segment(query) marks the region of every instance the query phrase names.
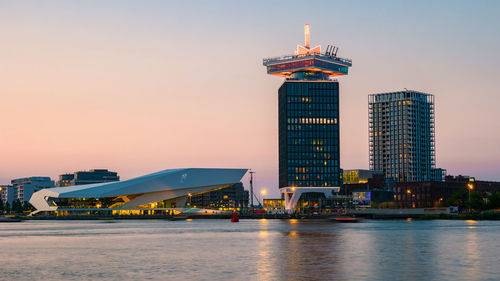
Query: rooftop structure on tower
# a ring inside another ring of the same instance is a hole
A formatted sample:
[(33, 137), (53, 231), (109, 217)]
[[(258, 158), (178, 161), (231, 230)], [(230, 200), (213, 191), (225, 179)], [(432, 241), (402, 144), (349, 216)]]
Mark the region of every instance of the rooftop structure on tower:
[(330, 77), (339, 76), (348, 74), (348, 68), (352, 66), (352, 61), (349, 59), (337, 57), (338, 47), (328, 45), (324, 53), (321, 53), (321, 45), (310, 49), (310, 27), (308, 23), (305, 26), (305, 46), (298, 45), (294, 55), (288, 55), (277, 57), (267, 58), (263, 60), (263, 65), (267, 67), (267, 73), (273, 75), (289, 78), (303, 80), (315, 80), (319, 79), (326, 80)]

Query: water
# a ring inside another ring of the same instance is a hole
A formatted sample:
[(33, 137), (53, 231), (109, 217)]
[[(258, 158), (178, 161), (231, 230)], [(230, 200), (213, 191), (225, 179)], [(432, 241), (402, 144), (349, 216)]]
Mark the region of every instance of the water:
[(440, 221), (368, 220), (355, 224), (348, 224), (291, 220), (243, 220), (238, 223), (231, 223), (226, 220), (202, 220), (180, 221), (144, 220), (139, 221), (124, 220), (120, 221), (28, 221), (20, 223), (0, 223), (0, 280), (258, 280), (500, 280), (500, 221)]

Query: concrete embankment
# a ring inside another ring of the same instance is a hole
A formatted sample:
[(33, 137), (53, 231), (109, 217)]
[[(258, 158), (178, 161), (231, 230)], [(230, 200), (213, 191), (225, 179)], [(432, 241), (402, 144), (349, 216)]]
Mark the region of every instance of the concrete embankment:
[[(55, 216), (42, 216), (22, 217), (23, 219), (30, 220), (146, 220), (174, 220), (197, 219), (231, 219), (231, 214), (212, 214), (208, 215), (194, 214), (180, 214), (175, 216), (165, 215), (77, 215)], [(239, 219), (320, 219), (328, 219), (334, 217), (338, 217), (339, 215), (326, 214), (324, 215), (311, 215), (295, 214), (291, 215), (279, 214), (240, 214)]]
[[(488, 211), (462, 215), (450, 214), (448, 208), (425, 208), (403, 209), (368, 209), (349, 210), (348, 215), (358, 217), (372, 219), (399, 219), (412, 218), (435, 219), (500, 219), (500, 212)], [(19, 217), (26, 220), (142, 220), (146, 219), (151, 220), (157, 219), (162, 220), (208, 219), (225, 219), (229, 220), (232, 214), (180, 214), (175, 216), (165, 215), (78, 215), (56, 216), (45, 216)], [(240, 214), (239, 219), (300, 219), (323, 220), (327, 220), (338, 217), (345, 216), (344, 214), (317, 214), (313, 215), (301, 214)]]
[(367, 209), (351, 210), (348, 212), (351, 214), (357, 216), (375, 219), (384, 219), (407, 218), (417, 218), (422, 217), (426, 215), (450, 214), (449, 208), (420, 208), (398, 209), (379, 209), (365, 208)]
[[(173, 216), (165, 215), (123, 215), (119, 216), (101, 215), (78, 215), (56, 216), (45, 216), (23, 217), (21, 218), (28, 220), (172, 220), (199, 219), (230, 219), (232, 215), (194, 215), (196, 214), (186, 215), (181, 214)], [(315, 215), (295, 214), (291, 215), (279, 214), (243, 214), (239, 215), (239, 219), (297, 219), (320, 220), (327, 220), (339, 217), (343, 217), (346, 215), (336, 214), (327, 214)], [(393, 219), (416, 218), (423, 216), (423, 214), (417, 214), (404, 212), (400, 213), (382, 212), (352, 212), (348, 215), (373, 219)]]

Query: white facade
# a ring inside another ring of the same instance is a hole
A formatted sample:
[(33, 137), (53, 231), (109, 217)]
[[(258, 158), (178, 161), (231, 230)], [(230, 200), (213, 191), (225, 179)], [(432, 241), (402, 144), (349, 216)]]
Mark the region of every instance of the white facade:
[(56, 200), (51, 200), (58, 198), (87, 198), (91, 199), (108, 198), (118, 198), (121, 203), (112, 205), (102, 209), (113, 210), (135, 210), (138, 206), (171, 199), (177, 199), (179, 203), (184, 202), (188, 196), (213, 190), (225, 187), (232, 184), (239, 183), (247, 171), (247, 169), (222, 169), (200, 168), (189, 168), (187, 169), (171, 169), (119, 182), (113, 182), (83, 185), (79, 185), (44, 189), (34, 193), (29, 202), (36, 208), (36, 212), (45, 211), (72, 210), (65, 207), (57, 206)]
[(285, 202), (285, 212), (292, 213), (296, 206), (302, 194), (311, 192), (318, 193), (323, 193), (325, 196), (325, 198), (332, 198), (333, 192), (337, 193), (340, 191), (340, 187), (284, 187), (280, 189), (280, 193), (284, 194)]

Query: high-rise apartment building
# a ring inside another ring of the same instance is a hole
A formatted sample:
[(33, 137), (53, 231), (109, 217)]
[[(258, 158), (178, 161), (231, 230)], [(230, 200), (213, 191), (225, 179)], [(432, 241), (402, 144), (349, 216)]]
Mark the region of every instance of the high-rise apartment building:
[(305, 27), (305, 46), (297, 46), (296, 54), (263, 60), (269, 74), (286, 78), (278, 92), (279, 116), (279, 186), (286, 199), (286, 209), (294, 208), (302, 193), (321, 192), (327, 195), (342, 185), (340, 169), (339, 144), (339, 83), (331, 77), (348, 75), (348, 68), (352, 66), (351, 60), (337, 57), (337, 48), (329, 45), (323, 54), (320, 46), (310, 48), (309, 39), (309, 24)]
[(370, 169), (383, 171), (386, 177), (399, 182), (434, 181), (443, 181), (445, 170), (435, 168), (435, 139), (434, 116), (434, 96), (411, 90), (404, 91), (375, 94), (369, 95), (369, 135)]

